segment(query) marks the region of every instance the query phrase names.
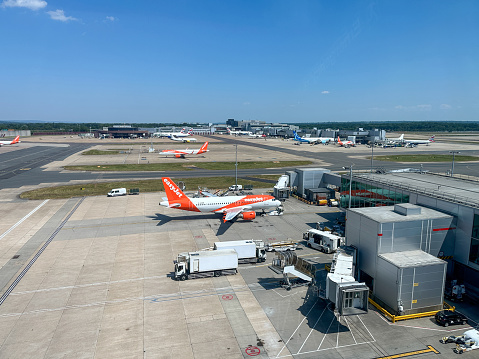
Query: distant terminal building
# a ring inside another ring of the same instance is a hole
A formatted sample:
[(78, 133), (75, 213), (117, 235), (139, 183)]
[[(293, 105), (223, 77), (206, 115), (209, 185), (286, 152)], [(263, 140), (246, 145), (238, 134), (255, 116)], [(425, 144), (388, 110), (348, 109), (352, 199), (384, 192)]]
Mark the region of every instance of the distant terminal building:
[[(350, 187), (350, 174), (341, 175), (340, 207), (347, 208), (351, 202), (351, 215), (373, 218), (376, 223), (387, 223), (381, 231), (367, 232), (381, 243), (378, 234), (390, 233), (397, 242), (388, 246), (402, 246), (403, 250), (422, 250), (447, 262), (447, 271), (448, 279), (455, 279), (466, 285), (466, 290), (472, 298), (479, 298), (479, 181), (467, 180), (454, 177), (447, 177), (418, 171), (412, 172), (377, 174), (353, 173)], [(445, 225), (436, 225), (432, 222), (424, 222), (425, 219), (417, 220), (412, 216), (407, 224), (402, 217), (389, 209), (396, 204), (412, 204), (422, 207), (420, 216), (432, 221), (429, 211), (433, 210), (436, 216), (448, 219)], [(347, 237), (355, 231), (348, 229), (349, 225), (356, 222), (347, 218)], [(415, 246), (411, 247), (412, 236), (418, 240)], [(394, 258), (387, 256), (386, 261), (397, 263)], [(361, 222), (360, 229), (367, 229), (366, 222)], [(372, 278), (372, 270), (363, 271)], [(366, 208), (358, 212), (353, 208)], [(441, 236), (441, 241), (433, 240)], [(386, 217), (390, 220), (380, 220)], [(370, 211), (367, 207), (373, 207)]]
[(122, 138), (132, 138), (145, 137), (143, 138), (149, 137), (149, 130), (141, 130), (137, 127), (133, 127), (130, 125), (115, 125), (111, 127), (105, 127), (101, 130), (97, 130), (95, 134), (98, 137)]

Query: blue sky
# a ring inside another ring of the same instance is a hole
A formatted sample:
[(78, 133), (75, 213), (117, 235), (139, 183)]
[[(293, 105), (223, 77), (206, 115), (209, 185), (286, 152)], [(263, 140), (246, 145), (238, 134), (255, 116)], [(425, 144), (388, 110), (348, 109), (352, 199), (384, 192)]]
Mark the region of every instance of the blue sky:
[(74, 122), (223, 122), (229, 118), (241, 120), (255, 119), (270, 122), (379, 121), (431, 121), (436, 120), (479, 121), (479, 2), (475, 0), (446, 0), (416, 1), (399, 0), (363, 1), (330, 0), (326, 1), (196, 0), (155, 1), (87, 0), (0, 0), (0, 120), (30, 120)]

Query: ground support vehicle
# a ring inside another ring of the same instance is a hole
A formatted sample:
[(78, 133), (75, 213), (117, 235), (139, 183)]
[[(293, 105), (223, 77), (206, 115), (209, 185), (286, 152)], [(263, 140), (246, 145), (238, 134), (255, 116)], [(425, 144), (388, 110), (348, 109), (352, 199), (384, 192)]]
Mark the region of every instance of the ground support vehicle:
[(476, 329), (472, 329), (470, 330), (465, 332), (464, 335), (464, 342), (462, 343), (456, 343), (456, 347), (452, 350), (457, 354), (462, 354), (465, 352), (471, 351), (477, 349), (479, 349), (479, 331)]
[(293, 251), (297, 249), (298, 245), (298, 243), (297, 242), (289, 241), (281, 241), (279, 242), (269, 243), (265, 245), (265, 247), (266, 251), (271, 252)]
[(107, 195), (108, 197), (121, 196), (126, 196), (127, 194), (126, 188), (115, 188), (117, 189), (112, 189)]
[(238, 240), (240, 241), (235, 241), (215, 242), (213, 248), (214, 250), (225, 249), (231, 249), (235, 250), (238, 255), (238, 261), (247, 262), (264, 262), (267, 256), (265, 248), (264, 242), (260, 241), (250, 240)]
[(452, 336), (444, 337), (438, 341), (443, 344), (454, 343), (459, 344), (464, 343), (464, 340), (465, 336), (463, 335), (459, 336)]
[(332, 253), (336, 252), (339, 247), (344, 244), (344, 238), (333, 234), (327, 231), (323, 231), (315, 229), (311, 229), (303, 234), (303, 239), (306, 240), (306, 245), (311, 248), (319, 250), (325, 253)]
[(190, 278), (213, 276), (217, 277), (221, 275), (232, 274), (236, 274), (238, 266), (238, 253), (233, 249), (218, 249), (220, 250), (208, 251), (204, 251), (184, 253), (180, 253), (177, 258), (175, 265), (175, 279), (183, 281)]

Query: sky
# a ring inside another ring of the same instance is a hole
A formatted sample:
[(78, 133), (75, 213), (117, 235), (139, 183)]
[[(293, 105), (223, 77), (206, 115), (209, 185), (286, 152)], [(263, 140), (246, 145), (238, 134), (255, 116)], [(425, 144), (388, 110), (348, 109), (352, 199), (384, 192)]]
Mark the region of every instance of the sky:
[(95, 0), (0, 0), (0, 121), (21, 120), (54, 122), (163, 123), (223, 123), (228, 119), (274, 122), (389, 121), (479, 121), (479, 0), (384, 0), (376, 1), (350, 0), (200, 0), (161, 0), (149, 1)]

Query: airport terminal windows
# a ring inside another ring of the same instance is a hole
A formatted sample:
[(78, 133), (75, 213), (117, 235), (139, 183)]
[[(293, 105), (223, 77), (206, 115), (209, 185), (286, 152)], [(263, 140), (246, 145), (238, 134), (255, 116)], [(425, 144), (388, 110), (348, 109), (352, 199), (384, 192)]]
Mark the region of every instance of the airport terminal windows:
[(474, 217), (472, 233), (471, 243), (469, 255), (469, 261), (471, 262), (479, 265), (479, 215), (475, 213)]
[[(399, 203), (409, 203), (409, 195), (405, 194), (401, 191), (382, 188), (370, 183), (364, 183), (353, 180), (351, 188), (351, 208), (390, 206)], [(342, 208), (347, 208), (349, 205), (349, 178), (343, 177), (341, 180), (341, 189), (340, 204)]]

